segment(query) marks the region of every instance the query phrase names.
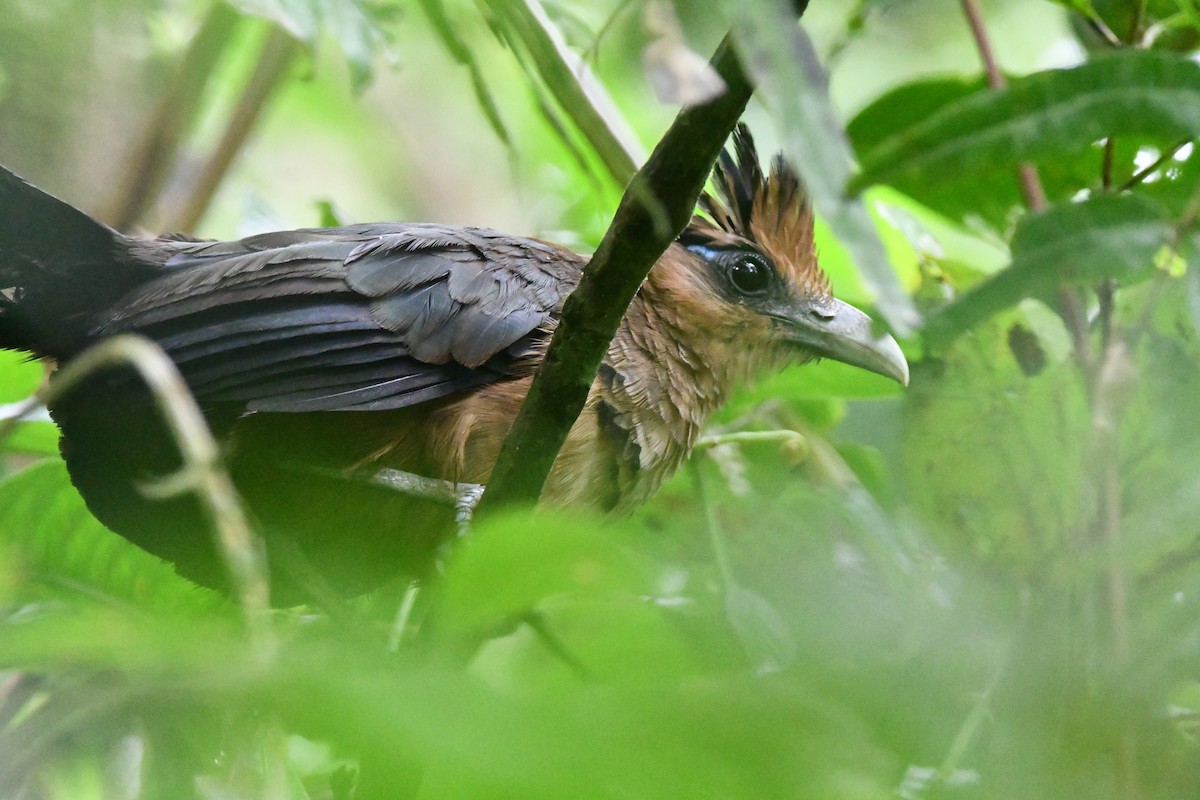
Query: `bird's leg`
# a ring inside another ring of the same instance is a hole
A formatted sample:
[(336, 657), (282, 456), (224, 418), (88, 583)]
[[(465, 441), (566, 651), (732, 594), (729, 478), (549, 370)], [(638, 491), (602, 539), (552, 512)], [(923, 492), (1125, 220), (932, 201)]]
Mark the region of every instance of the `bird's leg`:
[(459, 537), (469, 534), (474, 512), (485, 491), (486, 486), (479, 484), (456, 484), (460, 492), (455, 504), (455, 520)]
[(457, 531), (460, 537), (469, 533), (474, 511), (482, 496), (486, 487), (482, 484), (444, 480), (392, 468), (382, 468), (367, 472), (363, 471), (329, 470), (317, 467), (300, 467), (290, 464), (280, 464), (283, 469), (313, 473), (348, 481), (365, 481), (407, 495), (454, 507)]
[(455, 509), (455, 519), (460, 537), (469, 533), (474, 510), (481, 498), (486, 487), (482, 484), (462, 483), (427, 477), (404, 471), (388, 468), (376, 470), (369, 478), (370, 482), (413, 496), (453, 505)]

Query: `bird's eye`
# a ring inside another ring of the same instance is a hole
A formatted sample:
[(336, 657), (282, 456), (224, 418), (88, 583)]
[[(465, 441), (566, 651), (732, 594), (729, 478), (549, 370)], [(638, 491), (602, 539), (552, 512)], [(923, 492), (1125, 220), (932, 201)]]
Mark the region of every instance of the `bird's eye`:
[(731, 282), (738, 291), (748, 295), (761, 293), (767, 289), (770, 277), (768, 266), (760, 260), (753, 257), (745, 256), (738, 259), (732, 266), (729, 273)]

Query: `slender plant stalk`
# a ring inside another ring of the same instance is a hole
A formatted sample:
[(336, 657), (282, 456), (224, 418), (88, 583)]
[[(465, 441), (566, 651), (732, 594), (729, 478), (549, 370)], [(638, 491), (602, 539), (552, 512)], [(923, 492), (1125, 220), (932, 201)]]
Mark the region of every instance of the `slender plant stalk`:
[(243, 147), (270, 97), (281, 83), (293, 61), (303, 49), (301, 43), (278, 26), (272, 26), (263, 45), (257, 65), (235, 106), (220, 141), (204, 165), (182, 209), (175, 215), (169, 228), (175, 231), (192, 232), (206, 212), (218, 188), (236, 157)]
[(628, 182), (644, 159), (643, 149), (601, 84), (596, 80), (587, 64), (567, 46), (561, 34), (546, 14), (539, 0), (482, 0), (510, 46), (521, 46), (536, 65), (537, 73), (556, 101), (566, 112), (594, 149), (615, 181), (622, 187)]
[(1162, 168), (1162, 166), (1172, 160), (1180, 150), (1195, 141), (1189, 138), (1178, 142), (1164, 152), (1153, 162), (1135, 173), (1124, 183), (1118, 188), (1118, 192), (1127, 191), (1142, 183), (1152, 174)]
[(1133, 43), (1137, 43), (1141, 38), (1145, 30), (1144, 19), (1145, 21), (1146, 0), (1136, 0), (1135, 8), (1131, 20), (1130, 28), (1128, 32), (1127, 41)]
[(136, 225), (160, 193), (168, 173), (177, 159), (180, 142), (194, 121), (207, 87), (221, 57), (225, 52), (241, 17), (231, 6), (224, 2), (214, 2), (184, 55), (121, 175), (121, 181), (114, 192), (108, 210), (101, 215), (111, 225), (119, 230), (127, 230)]

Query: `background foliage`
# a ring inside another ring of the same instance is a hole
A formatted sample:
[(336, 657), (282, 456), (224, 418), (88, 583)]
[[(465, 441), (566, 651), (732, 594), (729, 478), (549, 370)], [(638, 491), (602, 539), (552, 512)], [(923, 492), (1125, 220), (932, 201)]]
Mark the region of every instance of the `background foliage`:
[[(417, 591), (382, 592), (335, 608), (279, 610), (248, 625), (240, 610), (105, 530), (86, 513), (57, 456), (54, 426), (36, 413), (3, 440), (0, 457), (0, 798), (705, 797), (1194, 797), (1199, 780), (1200, 457), (1197, 245), (1200, 9), (1193, 0), (1029, 0), (983, 3), (981, 35), (967, 25), (976, 3), (915, 0), (812, 3), (800, 39), (773, 36), (776, 5), (677, 1), (678, 32), (644, 25), (644, 4), (359, 0), (13, 0), (0, 17), (0, 163), (121, 227), (232, 237), (272, 229), (384, 218), (485, 225), (590, 250), (604, 232), (628, 171), (660, 136), (675, 110), (657, 101), (650, 84), (733, 28), (744, 48), (761, 52), (759, 102), (747, 115), (764, 150), (779, 145), (801, 165), (816, 198), (821, 259), (837, 293), (899, 326), (914, 374), (907, 391), (835, 363), (790, 370), (739, 396), (714, 424), (714, 437), (659, 497), (628, 521), (528, 512), (493, 520), (453, 548), (438, 579)], [(43, 368), (0, 353), (0, 411), (37, 390)], [(788, 47), (809, 42), (829, 75), (828, 96)], [(846, 140), (858, 165), (848, 185), (871, 215), (844, 198)], [(998, 62), (986, 77), (980, 39)]]

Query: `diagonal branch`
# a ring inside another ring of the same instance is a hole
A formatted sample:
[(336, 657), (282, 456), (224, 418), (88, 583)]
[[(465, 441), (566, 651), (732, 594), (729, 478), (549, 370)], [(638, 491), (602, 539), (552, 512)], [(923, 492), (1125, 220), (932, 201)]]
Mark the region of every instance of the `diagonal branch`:
[(583, 407), (602, 358), (624, 314), (650, 268), (689, 222), (711, 166), (748, 102), (752, 88), (727, 37), (714, 55), (711, 63), (726, 83), (727, 91), (712, 102), (683, 110), (625, 191), (612, 222), (574, 292), (567, 298), (562, 318), (524, 404), (502, 448), (480, 508), (485, 510), (516, 502), (535, 503), (568, 432)]

